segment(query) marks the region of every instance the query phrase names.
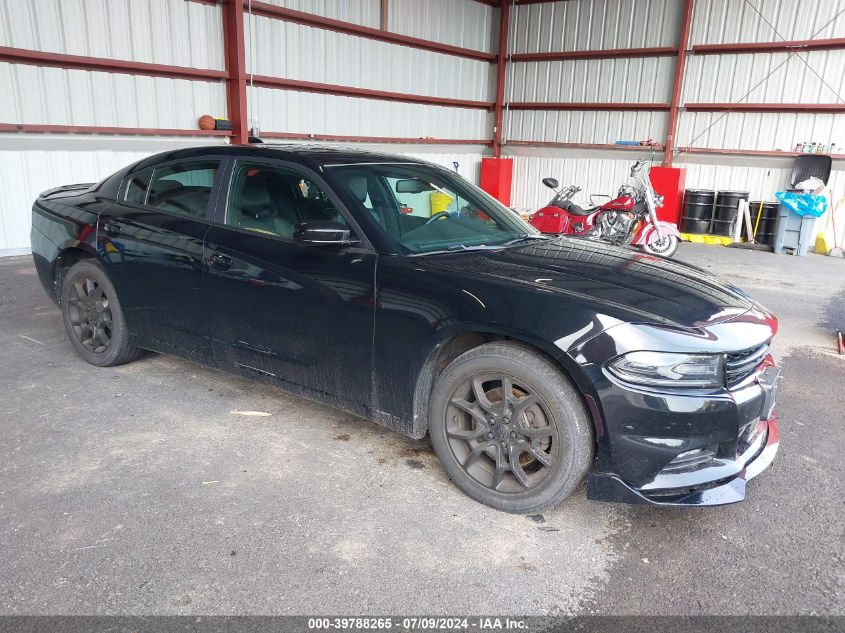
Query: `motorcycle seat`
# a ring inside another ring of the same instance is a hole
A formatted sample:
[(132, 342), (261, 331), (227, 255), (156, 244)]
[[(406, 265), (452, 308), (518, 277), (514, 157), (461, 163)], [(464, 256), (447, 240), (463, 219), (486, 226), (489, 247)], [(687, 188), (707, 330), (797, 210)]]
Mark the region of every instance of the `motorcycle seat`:
[(599, 207), (595, 207), (587, 209), (585, 209), (576, 204), (575, 204), (570, 201), (566, 201), (560, 205), (561, 208), (569, 213), (569, 214), (577, 216), (587, 216), (595, 212)]

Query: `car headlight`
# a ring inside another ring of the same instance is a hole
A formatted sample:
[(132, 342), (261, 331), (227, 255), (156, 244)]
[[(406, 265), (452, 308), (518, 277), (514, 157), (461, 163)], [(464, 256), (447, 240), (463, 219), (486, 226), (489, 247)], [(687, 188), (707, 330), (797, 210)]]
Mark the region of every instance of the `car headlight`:
[(623, 355), (608, 363), (607, 368), (612, 375), (625, 382), (648, 387), (678, 387), (717, 388), (724, 385), (723, 357), (721, 355), (672, 353), (644, 351), (635, 351)]

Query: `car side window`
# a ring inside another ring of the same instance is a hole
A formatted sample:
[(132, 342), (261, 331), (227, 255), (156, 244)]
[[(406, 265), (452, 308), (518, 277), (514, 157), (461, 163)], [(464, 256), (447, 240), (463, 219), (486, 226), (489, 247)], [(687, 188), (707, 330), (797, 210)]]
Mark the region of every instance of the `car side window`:
[(146, 198), (152, 173), (152, 170), (145, 170), (132, 175), (127, 183), (124, 196), (124, 200), (129, 203), (142, 205), (146, 203)]
[(239, 163), (234, 171), (226, 216), (225, 224), (242, 229), (288, 238), (292, 238), (297, 225), (308, 220), (332, 220), (348, 228), (347, 221), (321, 188), (308, 178), (294, 170), (257, 163)]
[(132, 175), (126, 186), (124, 198), (127, 202), (138, 204), (176, 214), (200, 218), (205, 217), (211, 194), (220, 165), (220, 161), (193, 161), (158, 167), (152, 170)]

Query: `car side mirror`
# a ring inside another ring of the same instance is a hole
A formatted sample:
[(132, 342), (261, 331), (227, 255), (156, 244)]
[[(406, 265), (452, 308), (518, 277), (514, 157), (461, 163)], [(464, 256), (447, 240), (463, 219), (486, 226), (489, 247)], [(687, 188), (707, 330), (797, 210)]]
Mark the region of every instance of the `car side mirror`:
[(542, 183), (546, 186), (550, 188), (555, 190), (559, 187), (559, 183), (557, 179), (551, 177), (547, 177), (542, 179)]
[(347, 246), (358, 245), (360, 241), (347, 226), (332, 220), (310, 220), (301, 223), (297, 226), (293, 236), (295, 241), (302, 244), (320, 246)]
[(395, 184), (395, 191), (398, 193), (417, 194), (429, 191), (433, 191), (434, 189), (430, 184), (415, 178), (405, 179), (397, 180)]

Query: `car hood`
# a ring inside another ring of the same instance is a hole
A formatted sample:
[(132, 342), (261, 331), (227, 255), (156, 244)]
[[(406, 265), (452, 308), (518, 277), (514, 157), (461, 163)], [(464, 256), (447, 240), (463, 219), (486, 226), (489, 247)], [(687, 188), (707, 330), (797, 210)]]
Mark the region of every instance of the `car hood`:
[(450, 269), (481, 278), (497, 278), (510, 284), (528, 284), (542, 291), (565, 295), (574, 300), (594, 306), (598, 311), (626, 321), (654, 322), (683, 327), (701, 327), (735, 318), (747, 312), (754, 306), (754, 302), (740, 290), (706, 271), (689, 265), (636, 251), (578, 238), (561, 237), (524, 246), (431, 257), (428, 264)]

